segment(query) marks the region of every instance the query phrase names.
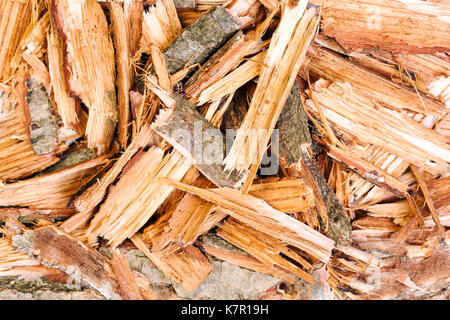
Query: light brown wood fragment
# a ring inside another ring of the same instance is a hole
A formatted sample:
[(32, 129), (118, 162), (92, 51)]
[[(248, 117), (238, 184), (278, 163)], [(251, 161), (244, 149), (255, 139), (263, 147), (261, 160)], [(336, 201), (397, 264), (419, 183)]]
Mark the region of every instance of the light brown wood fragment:
[(143, 0), (124, 0), (124, 11), (127, 24), (127, 28), (129, 33), (129, 46), (131, 55), (133, 58), (139, 47), (139, 42), (141, 37), (142, 31), (142, 25), (144, 8), (143, 5)]
[(315, 42), (327, 48), (344, 55), (351, 57), (352, 61), (356, 62), (366, 68), (383, 75), (393, 81), (430, 95), (438, 99), (448, 107), (450, 104), (450, 79), (450, 62), (435, 55), (429, 54), (418, 54), (396, 55), (384, 50), (372, 48), (368, 48), (360, 52), (355, 51), (351, 52), (347, 52), (340, 47), (336, 42), (320, 33), (316, 38)]
[(439, 51), (448, 51), (450, 47), (450, 38), (447, 33), (450, 26), (450, 5), (447, 1), (431, 2), (425, 1), (379, 0), (375, 2), (368, 0), (342, 1), (336, 0), (313, 0), (312, 3), (322, 8), (322, 19), (321, 26), (324, 33), (329, 36), (335, 37), (340, 44), (349, 49), (354, 50), (370, 47), (379, 47), (395, 53), (433, 53)]
[(130, 108), (129, 93), (131, 86), (133, 76), (132, 63), (132, 52), (130, 46), (131, 30), (129, 30), (125, 13), (121, 5), (115, 2), (111, 2), (109, 8), (115, 51), (117, 70), (117, 82), (118, 92), (117, 96), (118, 102), (118, 139), (123, 149), (127, 148), (129, 136)]
[[(280, 23), (272, 38), (260, 77), (247, 114), (240, 129), (239, 129), (231, 149), (224, 161), (227, 169), (247, 169), (252, 165), (258, 165), (262, 158), (275, 125), (290, 92), (298, 70), (303, 62), (308, 48), (316, 31), (318, 24), (315, 8), (306, 9), (307, 1), (299, 1), (294, 6), (287, 5), (282, 12)], [(253, 180), (250, 175), (248, 180)]]
[(424, 180), (423, 174), (419, 169), (412, 165), (410, 167), (413, 174), (416, 179), (425, 198), (425, 200), (430, 211), (432, 216), (432, 218), (437, 227), (440, 231), (444, 231), (440, 223), (439, 219), (434, 203), (427, 186)]
[(152, 147), (149, 151), (143, 152), (135, 156), (136, 160), (111, 191), (90, 224), (87, 232), (90, 243), (95, 243), (99, 236), (109, 240), (108, 243), (113, 247), (115, 247), (128, 238), (134, 235), (148, 220), (174, 189), (170, 186), (164, 186), (154, 181), (155, 178), (162, 177), (168, 177), (178, 180), (182, 179), (191, 166), (190, 162), (184, 159), (182, 155), (174, 151), (165, 155), (163, 151), (157, 147)]
[(387, 218), (365, 217), (354, 221), (352, 225), (359, 228), (366, 229), (371, 229), (389, 231), (394, 232), (400, 230), (400, 227), (394, 223), (391, 219)]
[(296, 247), (323, 261), (328, 261), (331, 251), (334, 246), (334, 241), (330, 239), (286, 214), (274, 209), (262, 200), (250, 195), (243, 195), (237, 190), (229, 188), (211, 189), (203, 189), (187, 185), (173, 180), (165, 179), (160, 179), (160, 181), (168, 184), (201, 197), (216, 204), (221, 207), (231, 216), (240, 221), (251, 226), (261, 232), (265, 233)]
[(162, 256), (157, 253), (151, 253), (147, 246), (138, 235), (134, 235), (131, 239), (138, 249), (142, 251), (166, 276), (179, 283), (187, 290), (192, 291), (201, 284), (212, 271), (212, 265), (199, 249), (191, 245), (185, 248), (183, 248), (167, 256)]
[(370, 163), (360, 158), (354, 153), (335, 147), (331, 146), (327, 149), (329, 156), (342, 163), (352, 170), (359, 174), (364, 178), (373, 183), (388, 190), (398, 196), (403, 197), (405, 196), (408, 189), (408, 186)]
[(5, 206), (27, 206), (31, 208), (44, 209), (61, 209), (66, 208), (70, 199), (78, 190), (98, 173), (102, 170), (102, 166), (106, 165), (108, 161), (108, 155), (107, 155), (88, 160), (68, 168), (32, 178), (8, 184), (7, 184), (0, 189), (0, 205)]
[(267, 17), (257, 28), (245, 34), (240, 31), (238, 32), (210, 58), (207, 62), (203, 64), (201, 69), (191, 76), (185, 85), (186, 89), (185, 91), (187, 96), (192, 103), (196, 102), (202, 91), (220, 79), (237, 66), (251, 51), (257, 44), (268, 27), (273, 18), (273, 14)]
[(220, 99), (229, 94), (235, 92), (239, 88), (260, 74), (262, 69), (267, 52), (264, 51), (254, 56), (224, 77), (202, 91), (198, 99), (197, 105), (202, 105), (208, 102)]
[(224, 239), (255, 257), (269, 267), (279, 266), (283, 269), (292, 273), (304, 280), (310, 283), (314, 283), (314, 279), (310, 274), (288, 260), (283, 258), (282, 254), (299, 263), (309, 272), (312, 268), (311, 264), (297, 253), (291, 250), (283, 243), (279, 240), (256, 230), (232, 218), (228, 218), (224, 223), (220, 225), (217, 234)]
[(80, 241), (63, 232), (54, 226), (50, 225), (32, 230), (27, 230), (22, 234), (15, 235), (12, 239), (13, 245), (18, 249), (37, 259), (41, 263), (46, 266), (59, 269), (66, 273), (81, 284), (85, 284), (96, 290), (109, 299), (121, 299), (118, 290), (118, 286), (116, 281), (112, 276), (112, 272), (111, 267), (105, 257), (98, 252), (87, 247)]
[(94, 0), (73, 1), (63, 0), (53, 0), (53, 16), (58, 29), (64, 35), (70, 76), (69, 82), (71, 90), (79, 96), (89, 109), (89, 116), (86, 129), (86, 134), (89, 147), (101, 155), (108, 152), (117, 122), (118, 116), (115, 86), (115, 68), (114, 49), (109, 33), (106, 18), (100, 5)]
[(124, 167), (136, 153), (140, 149), (145, 147), (152, 141), (153, 133), (148, 125), (143, 127), (139, 133), (124, 152), (108, 171), (100, 177), (99, 181), (88, 188), (73, 202), (79, 212), (65, 222), (61, 226), (62, 230), (71, 233), (87, 224), (93, 213), (97, 205), (103, 200), (107, 190), (111, 183), (115, 181)]
[(32, 3), (29, 1), (24, 1), (6, 0), (1, 2), (0, 7), (0, 12), (2, 12), (0, 19), (0, 81), (3, 82), (9, 79), (11, 75), (11, 67), (10, 63), (16, 51), (24, 31), (30, 21), (32, 8)]
[(120, 250), (116, 248), (112, 250), (112, 257), (111, 264), (119, 285), (121, 293), (125, 300), (143, 300), (134, 275), (124, 255), (120, 251)]
[(200, 198), (194, 195), (186, 194), (178, 205), (168, 221), (167, 229), (152, 248), (152, 251), (159, 251), (166, 246), (169, 241), (178, 243), (183, 247), (194, 242), (198, 236), (200, 230), (208, 215), (212, 210), (212, 204), (207, 202)]
[(226, 250), (210, 246), (202, 245), (204, 251), (209, 254), (214, 256), (216, 258), (244, 268), (270, 275), (280, 278), (292, 284), (293, 280), (293, 276), (278, 266), (269, 267), (261, 262), (255, 258)]
[(449, 199), (450, 195), (450, 177), (446, 176), (436, 177), (428, 176), (425, 180), (426, 185), (435, 208), (437, 213), (440, 217), (450, 213), (450, 203)]
[(20, 109), (0, 117), (0, 158), (1, 162), (0, 169), (0, 179), (9, 181), (28, 176), (44, 169), (59, 161), (59, 159), (56, 155), (57, 152), (60, 152), (67, 148), (67, 146), (61, 146), (53, 153), (37, 156), (34, 152), (29, 137), (28, 129), (25, 122), (24, 114)]
[(51, 27), (47, 37), (48, 49), (49, 71), (57, 109), (65, 127), (76, 131), (80, 133), (84, 132), (84, 129), (81, 125), (80, 118), (78, 114), (79, 102), (69, 94), (66, 82), (66, 77), (64, 69), (64, 60), (63, 43), (54, 27)]
[(171, 91), (172, 87), (168, 69), (167, 70), (167, 65), (166, 60), (160, 49), (156, 46), (152, 45), (150, 50), (153, 64), (153, 67), (158, 77), (158, 83), (161, 88), (168, 91)]
[[(318, 118), (317, 108), (321, 108), (328, 121), (338, 130), (348, 133), (363, 145), (371, 144), (381, 147), (385, 150), (394, 154), (405, 160), (418, 166), (431, 173), (445, 173), (449, 171), (450, 166), (447, 160), (450, 155), (450, 149), (445, 137), (426, 127), (403, 113), (378, 104), (347, 83), (335, 82), (330, 85), (316, 89), (315, 98), (318, 103), (317, 107), (311, 99), (306, 101), (307, 110)], [(337, 101), (336, 96), (342, 97)]]
[(141, 47), (152, 44), (158, 47), (162, 50), (166, 48), (172, 41), (178, 37), (182, 30), (174, 5), (173, 0), (157, 0), (155, 6), (151, 6), (149, 11), (144, 13), (142, 29)]
[(325, 48), (319, 48), (313, 44), (307, 54), (311, 59), (306, 66), (302, 69), (301, 74), (306, 77), (306, 68), (315, 78), (322, 78), (331, 82), (335, 81), (348, 82), (359, 93), (367, 96), (371, 99), (389, 107), (393, 109), (413, 111), (424, 114), (434, 114), (440, 116), (444, 114), (443, 104), (436, 100), (426, 96), (420, 96), (413, 90), (406, 88), (362, 67), (339, 55)]
[(293, 177), (284, 178), (277, 181), (265, 180), (258, 181), (258, 183), (253, 183), (249, 190), (249, 194), (262, 199), (266, 201), (269, 205), (278, 210), (287, 213), (293, 213), (302, 211), (307, 208), (313, 206), (315, 202), (314, 199), (311, 188), (306, 185), (303, 180)]

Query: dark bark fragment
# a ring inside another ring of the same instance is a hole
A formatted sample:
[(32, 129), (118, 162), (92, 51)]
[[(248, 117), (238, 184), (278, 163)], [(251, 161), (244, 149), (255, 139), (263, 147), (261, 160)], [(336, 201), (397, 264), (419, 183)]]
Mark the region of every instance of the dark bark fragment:
[(285, 105), (281, 113), (276, 127), (279, 131), (279, 143), (280, 147), (279, 154), (288, 164), (293, 164), (298, 162), (301, 157), (301, 144), (311, 145), (311, 138), (308, 126), (308, 119), (302, 105), (300, 98), (298, 85), (295, 81), (291, 91), (288, 97)]
[(69, 151), (62, 156), (60, 161), (34, 176), (39, 176), (45, 174), (61, 170), (78, 164), (84, 161), (92, 159), (98, 156), (88, 147), (78, 149)]
[(246, 114), (248, 110), (247, 95), (247, 87), (242, 87), (237, 90), (228, 108), (223, 117), (221, 125), (221, 130), (224, 132), (229, 129), (235, 130), (239, 129)]
[(300, 163), (306, 164), (301, 170), (308, 170), (312, 176), (316, 184), (327, 210), (329, 221), (328, 226), (321, 220), (321, 228), (326, 236), (334, 240), (339, 245), (348, 245), (350, 241), (351, 231), (351, 226), (350, 221), (338, 199), (334, 193), (328, 185), (317, 164), (308, 152), (303, 151), (302, 145), (310, 148), (311, 144), (311, 138), (308, 126), (307, 117), (302, 105), (299, 94), (297, 82), (293, 87), (281, 114), (277, 123), (277, 127), (279, 130), (279, 156), (289, 165), (294, 165)]
[(225, 146), (223, 134), (209, 122), (185, 99), (179, 95), (172, 95), (176, 101), (176, 105), (172, 110), (168, 110), (153, 123), (152, 128), (175, 148), (186, 157), (193, 160), (193, 164), (211, 181), (216, 185), (222, 187), (231, 187), (235, 188), (240, 187), (246, 175), (235, 171), (226, 171), (223, 164), (224, 146)]
[(169, 73), (172, 74), (182, 69), (187, 65), (191, 65), (205, 62), (208, 57), (219, 48), (241, 27), (241, 23), (232, 16), (222, 6), (218, 6), (200, 18), (190, 26), (174, 41), (170, 45), (163, 53), (167, 61)]

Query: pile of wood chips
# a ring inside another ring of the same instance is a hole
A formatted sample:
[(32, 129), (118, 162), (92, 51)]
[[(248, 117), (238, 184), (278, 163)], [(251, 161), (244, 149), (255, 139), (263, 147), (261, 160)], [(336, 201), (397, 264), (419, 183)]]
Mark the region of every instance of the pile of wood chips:
[(175, 293), (162, 295), (146, 277), (129, 267), (125, 255), (130, 248), (139, 249), (165, 276), (188, 291), (196, 290), (213, 271), (213, 261), (222, 261), (279, 278), (280, 283), (258, 294), (260, 299), (298, 299), (302, 296), (343, 299), (449, 299), (450, 273), (450, 3), (446, 0), (131, 0), (114, 1), (76, 0), (1, 0), (0, 11), (0, 276), (36, 276), (64, 282), (72, 278), (108, 299), (178, 299)]

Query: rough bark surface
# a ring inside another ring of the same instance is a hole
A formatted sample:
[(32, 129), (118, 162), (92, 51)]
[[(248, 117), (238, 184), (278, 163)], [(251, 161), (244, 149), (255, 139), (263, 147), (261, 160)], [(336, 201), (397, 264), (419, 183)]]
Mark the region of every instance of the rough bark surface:
[(31, 77), (26, 80), (28, 90), (26, 99), (28, 103), (30, 118), (30, 137), (33, 149), (36, 155), (40, 155), (49, 153), (55, 150), (58, 144), (58, 138), (59, 128), (56, 117), (53, 111), (51, 103), (46, 92), (45, 87), (36, 79)]
[(115, 279), (107, 274), (111, 273), (110, 267), (105, 257), (98, 252), (88, 248), (80, 241), (59, 230), (53, 225), (25, 231), (22, 235), (15, 235), (13, 238), (13, 244), (17, 249), (34, 257), (41, 263), (46, 266), (59, 269), (73, 277), (73, 279), (98, 291), (108, 299), (120, 299)]
[(186, 66), (204, 62), (208, 57), (225, 43), (242, 25), (222, 7), (218, 5), (208, 13), (198, 19), (195, 23), (190, 26), (174, 41), (170, 45), (164, 52), (168, 65), (168, 71), (172, 74), (182, 69)]
[(289, 165), (294, 165), (302, 161), (306, 165), (306, 169), (310, 172), (320, 192), (320, 194), (327, 209), (329, 223), (327, 227), (322, 220), (322, 230), (328, 230), (324, 233), (338, 244), (345, 245), (350, 243), (351, 227), (350, 221), (338, 199), (327, 183), (316, 162), (310, 155), (302, 151), (301, 145), (311, 146), (311, 138), (308, 126), (308, 120), (300, 99), (298, 85), (295, 83), (284, 107), (277, 124), (280, 136), (280, 148), (279, 152), (280, 156)]
[(173, 95), (177, 105), (172, 110), (168, 110), (151, 126), (155, 131), (168, 141), (181, 153), (186, 157), (193, 160), (193, 164), (210, 180), (218, 186), (225, 187), (238, 187), (242, 184), (245, 174), (240, 173), (235, 170), (231, 171), (226, 171), (222, 162), (224, 150), (224, 139), (222, 133), (210, 123), (197, 111), (193, 107), (187, 100), (178, 95)]

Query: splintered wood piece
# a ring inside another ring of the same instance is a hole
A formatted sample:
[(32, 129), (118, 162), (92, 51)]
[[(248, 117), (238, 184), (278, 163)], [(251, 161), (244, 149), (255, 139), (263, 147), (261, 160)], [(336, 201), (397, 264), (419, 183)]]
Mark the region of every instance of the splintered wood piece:
[(108, 188), (117, 178), (125, 166), (140, 149), (146, 147), (152, 141), (153, 133), (148, 125), (141, 128), (141, 130), (128, 147), (119, 158), (107, 172), (103, 174), (99, 181), (88, 188), (73, 202), (78, 211), (79, 212), (67, 220), (61, 225), (61, 229), (67, 232), (71, 233), (80, 228), (86, 225), (89, 220), (92, 216), (95, 208), (103, 200)]
[(440, 223), (439, 219), (434, 203), (427, 185), (425, 181), (424, 180), (424, 175), (419, 169), (412, 165), (410, 167), (413, 174), (422, 192), (429, 210), (432, 216), (432, 218), (434, 222), (440, 231), (444, 231)]
[(450, 6), (447, 1), (437, 2), (393, 0), (379, 0), (375, 2), (367, 0), (342, 1), (336, 0), (313, 0), (312, 3), (321, 7), (321, 28), (326, 35), (336, 38), (339, 43), (346, 48), (352, 50), (371, 47), (379, 47), (395, 53), (433, 53), (437, 51), (448, 51), (450, 47), (450, 39), (448, 32), (450, 25)]
[(184, 184), (170, 179), (159, 179), (160, 182), (173, 186), (181, 190), (194, 194), (218, 205), (226, 212), (234, 218), (252, 227), (261, 232), (265, 233), (283, 241), (302, 250), (324, 262), (328, 261), (335, 242), (297, 220), (288, 215), (270, 207), (265, 201), (248, 194), (244, 195), (237, 190), (229, 188), (211, 189), (203, 189)]
[(325, 48), (319, 48), (313, 44), (308, 52), (309, 62), (301, 72), (302, 77), (307, 78), (308, 70), (311, 75), (317, 78), (322, 78), (331, 82), (336, 81), (347, 82), (352, 86), (353, 90), (368, 97), (370, 99), (395, 110), (403, 111), (412, 111), (420, 113), (441, 116), (445, 113), (445, 107), (442, 103), (424, 95), (418, 95), (417, 92), (387, 79), (382, 76), (370, 71), (331, 51)]
[(112, 276), (113, 273), (110, 264), (104, 256), (95, 250), (89, 248), (80, 241), (52, 225), (49, 225), (31, 230), (27, 230), (22, 234), (18, 234), (12, 237), (12, 243), (14, 247), (23, 252), (36, 259), (42, 264), (51, 268), (56, 268), (65, 272), (75, 281), (79, 281), (79, 284), (84, 284), (96, 290), (108, 299), (113, 299), (117, 300), (122, 298), (118, 292), (118, 285), (116, 281)]
[(56, 154), (66, 149), (68, 145), (60, 145), (53, 153), (37, 156), (33, 150), (29, 135), (29, 130), (25, 116), (25, 112), (21, 109), (24, 105), (19, 106), (11, 113), (3, 115), (0, 119), (0, 178), (4, 181), (9, 181), (25, 177), (45, 169), (59, 161), (59, 159)]
[(328, 146), (327, 144), (326, 149), (330, 157), (343, 164), (350, 169), (357, 173), (365, 179), (376, 185), (386, 189), (399, 197), (405, 197), (408, 189), (408, 186), (379, 168), (373, 165), (369, 162), (362, 159), (355, 153), (347, 151), (335, 146)]
[(174, 242), (178, 243), (183, 247), (194, 242), (198, 236), (202, 226), (213, 209), (213, 204), (206, 201), (192, 194), (185, 194), (168, 221), (168, 225), (159, 239), (152, 247), (152, 251), (160, 251), (170, 242)]
[(366, 218), (361, 218), (353, 222), (353, 226), (356, 227), (363, 229), (367, 229), (380, 230), (394, 232), (399, 231), (401, 228), (392, 221), (392, 219), (387, 218), (365, 217)]
[(450, 62), (435, 55), (427, 54), (418, 54), (396, 55), (381, 49), (368, 48), (361, 52), (346, 52), (332, 39), (320, 34), (314, 39), (316, 43), (340, 54), (349, 56), (353, 62), (356, 62), (366, 68), (381, 74), (391, 79), (396, 82), (413, 88), (436, 98), (448, 106), (450, 106)]
[(142, 151), (135, 156), (135, 160), (110, 192), (89, 226), (87, 235), (91, 244), (96, 242), (99, 236), (105, 238), (112, 247), (116, 247), (126, 239), (133, 236), (148, 220), (170, 194), (174, 188), (168, 185), (164, 186), (154, 181), (155, 178), (162, 177), (166, 177), (177, 180), (181, 180), (191, 166), (191, 162), (187, 160), (179, 153), (174, 151), (165, 155), (162, 149), (153, 146), (149, 151)]
[(398, 156), (408, 162), (418, 166), (433, 174), (440, 173), (445, 174), (449, 172), (450, 168), (448, 161), (450, 157), (450, 148), (444, 137), (400, 112), (378, 104), (356, 90), (348, 83), (335, 82), (327, 87), (323, 86), (315, 91), (314, 95), (318, 106), (311, 100), (306, 101), (306, 108), (318, 119), (317, 108), (321, 108), (327, 120), (335, 126), (337, 130), (346, 132), (354, 137), (359, 143), (376, 145)]
[(202, 245), (202, 247), (206, 253), (210, 254), (216, 258), (238, 266), (244, 268), (270, 275), (280, 278), (289, 283), (293, 283), (294, 280), (292, 274), (281, 268), (277, 266), (270, 267), (253, 257), (229, 251), (224, 249), (218, 248), (212, 246)]
[(163, 51), (167, 61), (169, 73), (173, 74), (190, 65), (205, 62), (208, 57), (219, 48), (243, 25), (234, 17), (223, 7), (217, 6), (199, 19), (191, 25)]
[[(174, 252), (181, 248), (191, 244), (201, 235), (207, 232), (213, 228), (228, 215), (222, 208), (212, 207), (210, 203), (194, 195), (187, 193), (177, 207), (173, 213), (169, 212), (163, 215), (155, 222), (151, 224), (142, 231), (142, 239), (148, 244), (151, 251), (165, 256)], [(194, 210), (197, 208), (186, 208), (193, 203), (199, 203), (198, 198), (202, 201), (200, 204), (201, 210)], [(184, 225), (180, 224), (188, 219), (188, 222)], [(183, 206), (187, 204), (185, 209)]]
[(2, 12), (0, 19), (0, 82), (4, 82), (10, 78), (11, 74), (11, 67), (10, 63), (12, 58), (16, 51), (24, 31), (27, 27), (31, 17), (32, 9), (32, 2), (26, 1), (25, 2), (12, 0), (1, 1), (0, 8), (0, 12)]
[(59, 126), (50, 101), (43, 84), (33, 77), (31, 76), (25, 81), (28, 89), (27, 96), (27, 101), (30, 119), (30, 138), (33, 149), (36, 155), (40, 155), (53, 152), (58, 147), (58, 140)]
[(439, 220), (442, 216), (450, 214), (450, 203), (449, 199), (450, 195), (450, 176), (443, 176), (435, 178), (435, 177), (430, 176), (425, 179), (426, 185), (435, 208), (436, 212), (439, 216)]
[(448, 109), (450, 106), (450, 62), (433, 55), (427, 54), (420, 54), (418, 55), (401, 55), (396, 58), (398, 64), (405, 68), (413, 75), (418, 75), (414, 82), (418, 89), (431, 95), (443, 102)]
[(7, 270), (12, 268), (19, 267), (34, 266), (39, 265), (39, 262), (26, 254), (14, 248), (14, 247), (7, 238), (3, 237), (0, 240), (0, 271)]
[(169, 44), (179, 36), (182, 31), (182, 28), (175, 9), (173, 0), (157, 0), (155, 6), (151, 6), (148, 12), (143, 12), (142, 35), (140, 46), (142, 47), (146, 45), (154, 45), (162, 50), (166, 49)]
[(272, 20), (273, 14), (267, 17), (265, 21), (259, 24), (257, 28), (245, 34), (240, 31), (238, 32), (224, 45), (202, 66), (202, 68), (189, 78), (185, 85), (186, 89), (185, 92), (190, 102), (194, 103), (198, 98), (202, 91), (220, 79), (239, 64), (256, 46)]
[(254, 78), (260, 75), (261, 71), (267, 52), (264, 51), (250, 58), (244, 63), (221, 79), (216, 82), (201, 92), (196, 105), (202, 105), (208, 102), (215, 101), (224, 97), (234, 92), (239, 88)]
[(134, 57), (138, 49), (140, 40), (142, 35), (143, 23), (143, 15), (144, 13), (143, 0), (124, 0), (124, 10), (129, 36), (128, 38), (129, 42), (128, 46), (130, 51), (131, 56)]
[(188, 99), (192, 102), (196, 100), (203, 90), (224, 76), (241, 60), (243, 51), (245, 54), (246, 40), (242, 31), (239, 31), (208, 60), (194, 75), (189, 78), (185, 85), (186, 89), (185, 92)]
[(249, 190), (249, 194), (262, 199), (275, 209), (287, 213), (294, 213), (302, 211), (309, 207), (314, 206), (314, 197), (311, 189), (303, 180), (293, 177), (289, 177), (278, 180), (266, 179), (252, 184)]
[(119, 249), (115, 248), (112, 251), (112, 257), (111, 262), (112, 268), (116, 276), (120, 291), (125, 300), (144, 300), (141, 294), (138, 286), (136, 282), (135, 276), (128, 263), (125, 256), (121, 253)]
[(311, 264), (294, 251), (290, 249), (281, 241), (256, 230), (232, 218), (228, 218), (224, 223), (220, 225), (217, 234), (222, 238), (250, 254), (265, 264), (270, 267), (278, 266), (283, 269), (292, 273), (309, 283), (314, 283), (314, 277), (282, 256), (283, 255), (295, 261), (303, 266), (309, 272), (312, 268)]
[(142, 251), (165, 275), (174, 281), (179, 283), (188, 291), (192, 291), (200, 285), (212, 271), (212, 265), (199, 249), (191, 245), (185, 248), (181, 248), (172, 254), (166, 256), (156, 253), (151, 253), (147, 246), (138, 235), (134, 235), (131, 239), (138, 249)]
[(245, 178), (245, 173), (240, 173), (235, 170), (231, 171), (226, 171), (224, 165), (222, 164), (224, 151), (224, 138), (221, 132), (208, 121), (185, 99), (179, 95), (171, 95), (175, 102), (175, 107), (162, 110), (156, 120), (151, 125), (155, 131), (195, 165), (208, 179), (218, 186), (223, 186), (239, 188)]
[(115, 2), (110, 2), (109, 10), (112, 28), (116, 59), (117, 71), (117, 82), (118, 92), (117, 96), (118, 102), (118, 139), (123, 149), (125, 149), (128, 145), (129, 133), (130, 109), (129, 92), (131, 88), (131, 83), (133, 78), (130, 42), (131, 35), (129, 30), (125, 13), (121, 5)]
[(43, 60), (47, 47), (46, 38), (50, 25), (50, 15), (48, 11), (44, 11), (38, 22), (34, 21), (36, 17), (35, 14), (41, 10), (33, 7), (33, 17), (31, 23), (29, 23), (25, 31), (13, 58), (10, 63), (11, 71), (13, 73), (21, 66), (24, 60), (31, 68), (33, 76), (39, 79), (43, 83), (49, 93), (50, 78), (46, 66), (42, 60)]
[(0, 192), (0, 206), (27, 206), (31, 208), (44, 209), (62, 209), (66, 208), (71, 197), (85, 184), (101, 171), (103, 166), (107, 164), (109, 155), (105, 155), (81, 163), (68, 168), (39, 176), (32, 178), (4, 185)]
[(115, 84), (115, 69), (114, 48), (109, 34), (107, 21), (103, 11), (98, 2), (94, 0), (71, 1), (65, 0), (52, 0), (52, 13), (57, 27), (65, 42), (70, 77), (69, 81), (70, 89), (89, 107), (89, 116), (86, 129), (86, 134), (89, 147), (99, 154), (106, 154), (109, 150), (118, 118)]
[[(306, 9), (307, 1), (299, 1), (295, 4), (290, 3), (285, 6), (277, 29), (272, 37), (271, 41), (260, 77), (247, 114), (230, 150), (224, 161), (227, 169), (238, 169), (243, 170), (248, 169), (251, 165), (256, 166), (260, 163), (275, 125), (290, 92), (297, 73), (305, 57), (308, 48), (317, 29), (319, 19), (315, 8)], [(256, 173), (253, 169), (254, 174), (248, 178), (250, 182)]]
[(78, 116), (79, 103), (76, 99), (70, 96), (66, 82), (66, 75), (64, 69), (64, 59), (63, 44), (55, 28), (51, 26), (47, 37), (48, 49), (49, 71), (57, 109), (65, 128), (72, 129), (79, 133), (83, 133), (85, 129), (81, 126), (79, 114)]

